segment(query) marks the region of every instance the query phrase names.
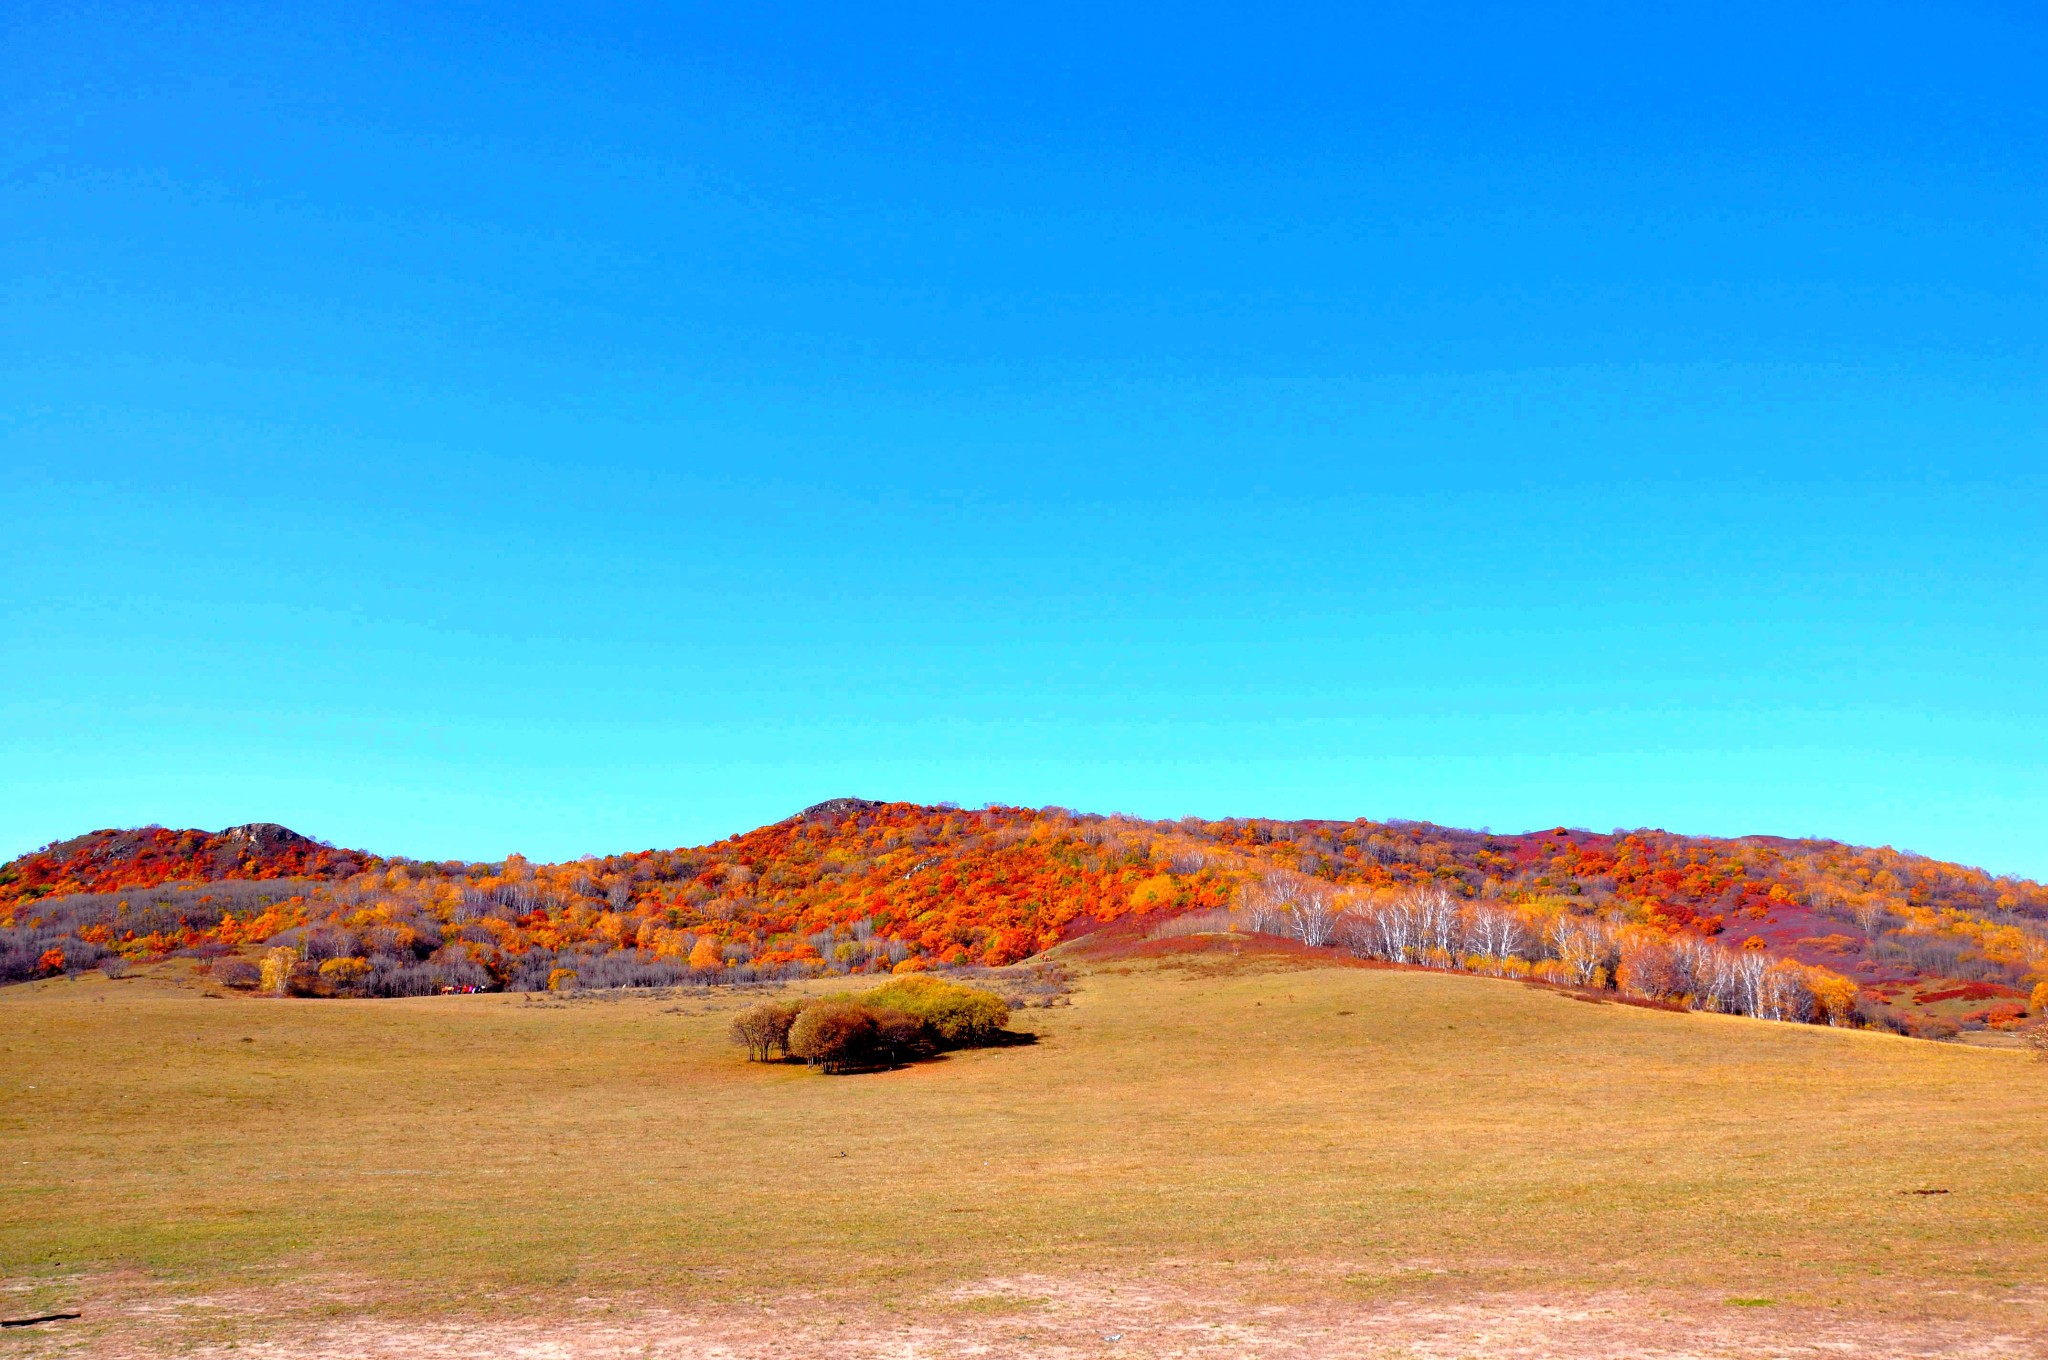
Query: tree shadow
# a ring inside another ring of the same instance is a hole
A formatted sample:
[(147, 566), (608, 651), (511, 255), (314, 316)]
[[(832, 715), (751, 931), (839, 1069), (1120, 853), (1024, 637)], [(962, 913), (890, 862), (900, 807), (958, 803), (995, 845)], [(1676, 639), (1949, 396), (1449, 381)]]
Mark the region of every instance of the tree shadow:
[[(829, 1076), (849, 1076), (898, 1071), (912, 1067), (943, 1063), (959, 1054), (979, 1049), (1024, 1047), (1036, 1045), (1042, 1041), (1042, 1036), (1029, 1032), (1001, 1030), (992, 1033), (979, 1043), (924, 1053), (894, 1055), (856, 1064), (846, 1064), (823, 1072)], [(778, 1060), (785, 1063), (804, 1064), (804, 1059), (791, 1056)]]

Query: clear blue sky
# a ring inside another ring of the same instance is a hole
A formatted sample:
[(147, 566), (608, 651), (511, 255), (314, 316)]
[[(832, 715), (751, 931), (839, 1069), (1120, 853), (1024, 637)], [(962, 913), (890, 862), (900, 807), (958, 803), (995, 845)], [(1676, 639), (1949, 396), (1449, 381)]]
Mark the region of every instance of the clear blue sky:
[(1400, 816), (1506, 830), (1560, 824), (1832, 835), (2048, 876), (2048, 11), (2037, 5), (772, 6), (36, 5), (0, 10), (0, 494), (0, 856), (99, 825), (283, 822), (339, 843), (423, 856), (569, 855), (703, 841), (841, 794), (1175, 815)]

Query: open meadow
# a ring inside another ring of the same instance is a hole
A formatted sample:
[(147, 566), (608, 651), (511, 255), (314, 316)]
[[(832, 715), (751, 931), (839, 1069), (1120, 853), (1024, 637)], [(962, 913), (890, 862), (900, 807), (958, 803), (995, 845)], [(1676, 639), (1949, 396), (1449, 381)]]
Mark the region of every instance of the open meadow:
[(220, 996), (181, 972), (49, 980), (0, 991), (0, 1313), (81, 1310), (80, 1320), (6, 1332), (5, 1351), (23, 1356), (314, 1355), (2027, 1355), (2048, 1352), (2048, 1068), (2019, 1052), (1584, 1001), (1510, 982), (1189, 947), (1184, 955), (1079, 964), (1069, 1002), (1012, 1016), (1036, 1043), (960, 1053), (889, 1072), (828, 1078), (794, 1065), (749, 1064), (725, 1035), (731, 1012), (761, 994), (720, 989), (354, 1001)]

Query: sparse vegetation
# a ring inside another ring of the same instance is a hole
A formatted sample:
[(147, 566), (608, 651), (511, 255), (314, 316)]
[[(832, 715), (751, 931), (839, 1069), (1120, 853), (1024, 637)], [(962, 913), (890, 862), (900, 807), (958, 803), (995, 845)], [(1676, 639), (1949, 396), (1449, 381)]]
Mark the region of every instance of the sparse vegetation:
[(979, 1280), (1182, 1267), (1190, 1279), (1248, 1271), (1268, 1288), (1344, 1289), (1352, 1276), (1389, 1298), (1431, 1287), (1558, 1297), (1642, 1284), (1845, 1314), (1936, 1307), (2017, 1327), (2012, 1286), (2048, 1276), (2048, 1089), (2024, 1053), (1574, 1001), (1507, 981), (1323, 962), (1296, 943), (1240, 936), (1163, 960), (1080, 964), (1075, 1005), (1012, 1013), (1041, 1043), (839, 1081), (740, 1061), (725, 1032), (744, 1007), (821, 996), (824, 980), (768, 996), (744, 988), (565, 994), (573, 1003), (487, 995), (365, 1004), (203, 996), (176, 982), (196, 965), (175, 960), (116, 983), (93, 973), (0, 991), (0, 1276), (58, 1307), (97, 1300), (101, 1279), (147, 1281), (171, 1298), (343, 1284), (387, 1314), (506, 1311), (561, 1297), (774, 1301), (796, 1262), (817, 1297), (897, 1301)]
[(262, 970), (256, 965), (242, 958), (226, 958), (214, 962), (208, 971), (215, 979), (224, 985), (242, 990), (249, 990), (258, 987), (262, 980)]

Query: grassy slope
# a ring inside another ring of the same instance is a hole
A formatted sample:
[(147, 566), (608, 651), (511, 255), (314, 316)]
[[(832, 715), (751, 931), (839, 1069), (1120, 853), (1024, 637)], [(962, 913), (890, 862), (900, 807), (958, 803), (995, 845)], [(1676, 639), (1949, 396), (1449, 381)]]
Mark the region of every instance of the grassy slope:
[(501, 995), (361, 1003), (209, 999), (155, 980), (59, 980), (0, 991), (0, 1273), (56, 1302), (73, 1272), (131, 1265), (197, 1286), (311, 1271), (381, 1278), (404, 1300), (429, 1305), (492, 1292), (651, 1290), (724, 1298), (787, 1285), (899, 1298), (947, 1281), (1102, 1264), (1140, 1270), (1159, 1258), (1255, 1268), (1272, 1288), (1377, 1290), (1428, 1277), (1511, 1287), (1671, 1286), (1837, 1303), (1945, 1281), (1979, 1297), (2048, 1272), (2048, 1071), (2021, 1056), (1856, 1033), (1605, 1006), (1482, 979), (1347, 968), (1209, 975), (1144, 963), (1089, 973), (1070, 1008), (1023, 1013), (1038, 1046), (968, 1054), (897, 1073), (838, 1079), (741, 1063), (722, 1037), (730, 1000), (598, 1000), (544, 1007)]

